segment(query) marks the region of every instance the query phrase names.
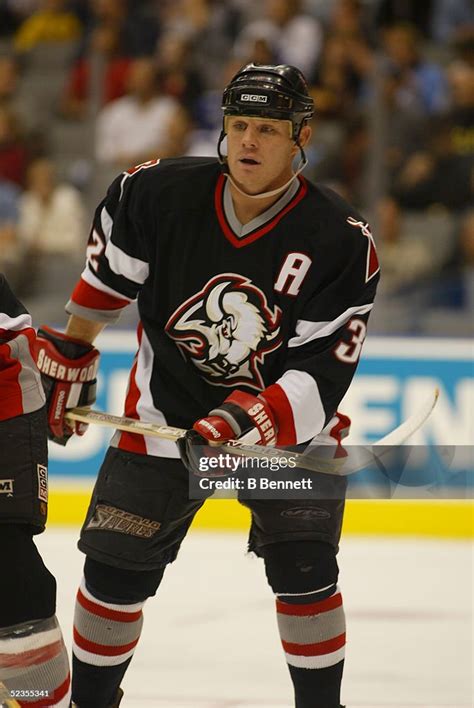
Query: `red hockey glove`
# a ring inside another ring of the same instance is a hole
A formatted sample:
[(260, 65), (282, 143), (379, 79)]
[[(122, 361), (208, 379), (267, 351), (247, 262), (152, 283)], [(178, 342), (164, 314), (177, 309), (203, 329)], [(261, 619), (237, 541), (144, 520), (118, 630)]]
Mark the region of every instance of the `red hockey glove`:
[(223, 443), (231, 439), (247, 440), (251, 444), (273, 445), (276, 443), (277, 431), (275, 419), (271, 409), (268, 404), (262, 396), (257, 397), (251, 394), (236, 390), (218, 407), (214, 409), (205, 418), (199, 419), (192, 428), (208, 441)]
[(241, 391), (235, 391), (217, 408), (212, 410), (205, 418), (199, 419), (183, 438), (178, 441), (178, 445), (183, 463), (192, 473), (198, 476), (227, 476), (231, 470), (222, 468), (211, 470), (207, 467), (204, 475), (200, 469), (200, 462), (203, 457), (212, 456), (212, 448), (208, 447), (209, 442), (222, 444), (232, 439), (238, 439), (251, 444), (274, 445), (276, 440), (276, 428), (274, 416), (264, 398), (255, 396)]
[(80, 423), (67, 423), (64, 418), (66, 410), (78, 406), (89, 406), (94, 403), (96, 396), (96, 377), (99, 360), (99, 352), (90, 344), (82, 340), (69, 337), (43, 325), (38, 331), (35, 348), (37, 365), (40, 372), (45, 393), (48, 418), (49, 438), (58, 444), (65, 445), (70, 437), (75, 433), (80, 435), (84, 434), (88, 426)]

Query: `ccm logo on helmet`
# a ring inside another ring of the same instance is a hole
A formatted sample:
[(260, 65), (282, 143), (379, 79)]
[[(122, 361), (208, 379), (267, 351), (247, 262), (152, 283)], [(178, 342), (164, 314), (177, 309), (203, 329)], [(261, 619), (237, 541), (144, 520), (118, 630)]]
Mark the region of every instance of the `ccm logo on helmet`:
[(240, 96), (240, 100), (244, 102), (250, 102), (267, 103), (268, 101), (268, 97), (264, 95), (248, 94), (243, 94)]

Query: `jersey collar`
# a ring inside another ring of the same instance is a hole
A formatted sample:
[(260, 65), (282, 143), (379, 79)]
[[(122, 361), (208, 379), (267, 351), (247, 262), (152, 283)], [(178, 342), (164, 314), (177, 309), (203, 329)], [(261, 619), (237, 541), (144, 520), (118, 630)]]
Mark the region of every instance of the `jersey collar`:
[(281, 197), (268, 209), (245, 225), (241, 224), (235, 214), (228, 181), (222, 173), (218, 178), (215, 191), (215, 207), (219, 223), (224, 234), (231, 244), (236, 248), (240, 248), (254, 242), (273, 229), (283, 217), (301, 201), (307, 192), (307, 184), (303, 177), (299, 176), (289, 187)]

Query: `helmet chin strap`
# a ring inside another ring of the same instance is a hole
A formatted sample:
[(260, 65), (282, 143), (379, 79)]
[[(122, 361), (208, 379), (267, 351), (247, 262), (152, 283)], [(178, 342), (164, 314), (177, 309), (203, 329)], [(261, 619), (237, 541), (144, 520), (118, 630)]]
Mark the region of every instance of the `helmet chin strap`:
[(220, 148), (221, 143), (226, 134), (222, 130), (218, 144), (218, 155), (222, 170), (234, 188), (241, 194), (246, 197), (254, 199), (259, 199), (271, 197), (276, 195), (287, 189), (290, 185), (304, 169), (308, 163), (306, 156), (302, 147), (297, 138), (295, 141), (300, 150), (301, 157), (297, 169), (286, 183), (276, 189), (254, 195), (243, 191), (236, 183), (230, 173), (226, 159), (222, 154)]

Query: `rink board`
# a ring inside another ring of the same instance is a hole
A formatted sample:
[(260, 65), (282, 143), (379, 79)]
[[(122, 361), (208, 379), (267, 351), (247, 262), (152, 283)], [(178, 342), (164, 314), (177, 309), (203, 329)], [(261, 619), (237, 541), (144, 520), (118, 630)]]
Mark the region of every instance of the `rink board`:
[[(428, 422), (410, 442), (416, 445), (430, 444), (437, 446), (468, 445), (474, 441), (474, 383), (473, 344), (470, 340), (386, 338), (373, 337), (368, 340), (353, 383), (340, 409), (352, 418), (350, 442), (354, 444), (367, 444), (381, 438), (405, 419), (431, 395), (435, 385), (440, 389), (439, 401)], [(434, 536), (465, 538), (473, 535), (473, 505), (462, 498), (458, 500), (446, 501), (356, 500), (348, 502), (345, 520), (345, 533)], [(106, 451), (111, 430), (92, 425), (85, 437), (72, 439), (66, 448), (50, 444), (50, 524), (79, 524), (83, 519), (93, 481)], [(136, 346), (135, 333), (111, 330), (101, 335), (98, 345), (102, 353), (98, 390), (97, 408), (121, 415), (128, 375)], [(248, 512), (234, 500), (219, 499), (207, 502), (196, 518), (195, 526), (207, 529), (245, 529), (248, 525)], [(472, 490), (467, 490), (465, 497), (472, 497)]]
[[(344, 523), (344, 534), (375, 535), (458, 538), (474, 538), (474, 504), (469, 501), (438, 501), (352, 500), (347, 502)], [(246, 530), (249, 526), (249, 511), (235, 500), (230, 499), (208, 500), (197, 514), (192, 528), (221, 531)], [(90, 493), (72, 489), (61, 491), (57, 489), (50, 494), (49, 524), (78, 525), (83, 521), (89, 500)]]

